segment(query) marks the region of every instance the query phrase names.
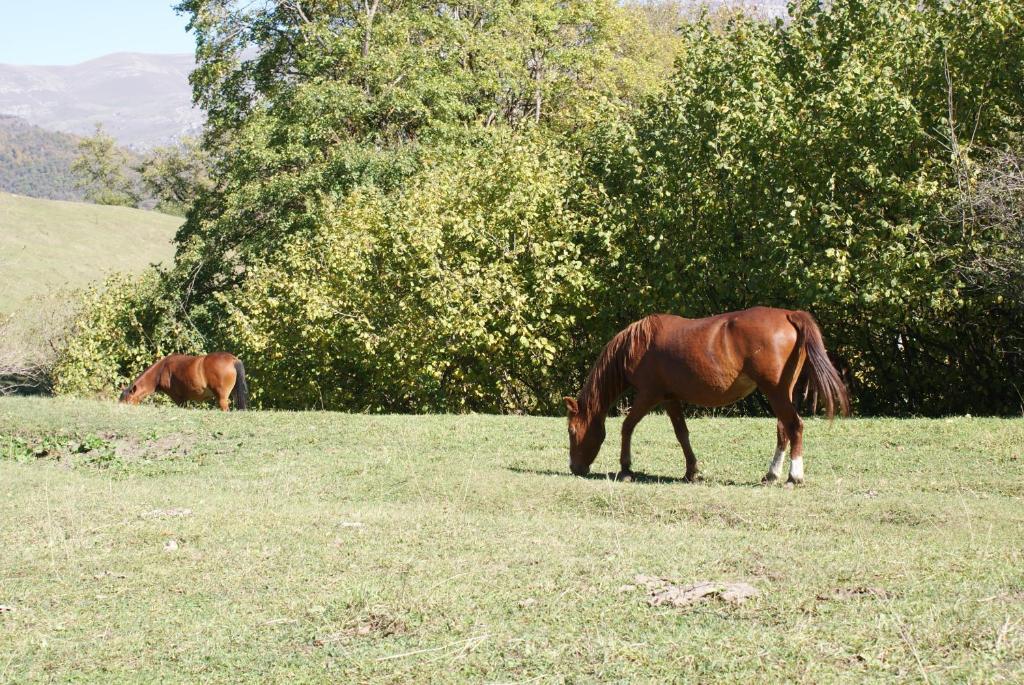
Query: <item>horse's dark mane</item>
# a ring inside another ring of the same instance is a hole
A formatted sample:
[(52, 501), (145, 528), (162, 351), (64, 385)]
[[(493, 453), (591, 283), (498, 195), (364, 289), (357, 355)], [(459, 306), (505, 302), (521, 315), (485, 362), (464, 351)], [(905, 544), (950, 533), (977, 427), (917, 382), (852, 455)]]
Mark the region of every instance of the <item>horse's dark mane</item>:
[(631, 324), (614, 336), (604, 349), (592, 368), (578, 398), (579, 413), (590, 418), (602, 417), (614, 401), (625, 391), (627, 384), (627, 373), (634, 369), (650, 346), (654, 333), (660, 329), (662, 324), (661, 317), (657, 315), (652, 315)]

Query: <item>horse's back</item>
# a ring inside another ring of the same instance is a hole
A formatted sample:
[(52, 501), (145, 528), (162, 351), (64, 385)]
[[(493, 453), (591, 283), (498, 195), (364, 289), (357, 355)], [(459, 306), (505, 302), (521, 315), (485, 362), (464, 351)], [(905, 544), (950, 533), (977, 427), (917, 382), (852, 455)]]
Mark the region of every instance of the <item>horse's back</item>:
[(205, 355), (191, 355), (177, 354), (166, 357), (165, 362), (178, 378), (178, 381), (187, 387), (189, 394), (206, 396), (208, 388), (226, 383), (230, 386), (234, 384), (236, 375), (235, 364), (238, 360), (234, 355), (224, 352), (216, 352)]
[(236, 363), (240, 360), (232, 354), (225, 352), (217, 352), (206, 355), (203, 359), (203, 371), (211, 383), (215, 380), (222, 380), (233, 386), (236, 375)]
[(662, 314), (657, 316), (652, 344), (635, 378), (636, 382), (663, 386), (668, 394), (676, 399), (706, 406), (719, 406), (731, 403), (749, 394), (762, 378), (775, 375), (796, 344), (797, 331), (789, 321), (790, 310), (764, 307), (743, 310), (694, 319)]
[(234, 367), (235, 362), (239, 361), (235, 355), (227, 352), (214, 352), (204, 356), (204, 363), (221, 367)]
[(698, 342), (707, 342), (716, 338), (752, 338), (763, 339), (772, 338), (780, 333), (795, 332), (795, 328), (789, 323), (789, 316), (795, 311), (759, 306), (700, 318), (689, 318), (668, 314), (657, 314), (647, 318), (656, 320), (655, 329), (661, 334), (655, 337), (665, 342), (675, 341)]
[(790, 317), (798, 312), (793, 310), (765, 307), (756, 307), (735, 313), (731, 321), (731, 326), (738, 341), (742, 340), (752, 354), (765, 347), (791, 349), (797, 338), (797, 331)]

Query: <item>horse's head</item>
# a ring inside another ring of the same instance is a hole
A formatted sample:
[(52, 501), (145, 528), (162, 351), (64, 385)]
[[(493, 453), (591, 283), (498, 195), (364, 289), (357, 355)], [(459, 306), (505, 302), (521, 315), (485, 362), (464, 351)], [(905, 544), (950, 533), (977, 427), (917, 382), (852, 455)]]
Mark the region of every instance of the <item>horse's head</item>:
[(576, 476), (584, 476), (589, 473), (590, 467), (596, 458), (605, 437), (604, 421), (582, 416), (576, 399), (569, 397), (564, 398), (568, 413), (568, 426), (570, 450), (570, 469)]
[(139, 404), (141, 398), (137, 384), (134, 383), (122, 391), (118, 402), (135, 405)]

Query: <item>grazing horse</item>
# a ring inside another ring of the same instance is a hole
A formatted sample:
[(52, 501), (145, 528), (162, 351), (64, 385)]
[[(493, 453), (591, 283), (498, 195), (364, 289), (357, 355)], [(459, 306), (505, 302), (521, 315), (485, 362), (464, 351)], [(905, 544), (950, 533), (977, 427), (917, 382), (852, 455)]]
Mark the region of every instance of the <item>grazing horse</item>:
[(719, 407), (741, 400), (758, 388), (766, 396), (777, 419), (777, 447), (763, 482), (769, 483), (779, 479), (787, 443), (791, 444), (789, 482), (803, 483), (802, 421), (793, 402), (793, 391), (806, 359), (809, 363), (811, 387), (824, 402), (829, 418), (834, 415), (837, 401), (843, 415), (849, 414), (848, 391), (827, 356), (820, 330), (809, 312), (758, 307), (696, 320), (657, 313), (629, 325), (608, 343), (591, 370), (578, 398), (566, 397), (570, 443), (570, 471), (586, 476), (605, 438), (606, 411), (629, 386), (635, 389), (635, 398), (621, 430), (620, 478), (632, 479), (630, 443), (634, 427), (650, 410), (663, 403), (686, 458), (686, 479), (691, 481), (697, 477), (697, 461), (689, 441), (682, 404)]
[(229, 353), (219, 352), (203, 356), (171, 355), (162, 358), (143, 372), (120, 396), (121, 403), (137, 404), (153, 392), (162, 392), (170, 397), (179, 406), (188, 401), (215, 399), (222, 411), (229, 411), (229, 397), (237, 410), (246, 410), (248, 406), (248, 391), (244, 367), (241, 361)]

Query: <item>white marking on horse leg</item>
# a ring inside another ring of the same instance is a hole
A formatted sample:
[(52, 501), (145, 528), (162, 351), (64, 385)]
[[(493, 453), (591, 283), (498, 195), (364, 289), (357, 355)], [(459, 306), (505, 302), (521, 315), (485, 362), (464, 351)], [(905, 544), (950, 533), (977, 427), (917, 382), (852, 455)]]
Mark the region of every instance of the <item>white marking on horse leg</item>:
[(785, 448), (777, 448), (769, 466), (768, 472), (764, 478), (764, 482), (772, 482), (779, 479), (781, 475), (782, 466), (785, 454)]
[(789, 477), (789, 481), (796, 483), (802, 483), (804, 479), (803, 456), (791, 459)]

